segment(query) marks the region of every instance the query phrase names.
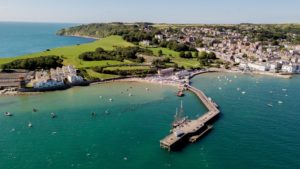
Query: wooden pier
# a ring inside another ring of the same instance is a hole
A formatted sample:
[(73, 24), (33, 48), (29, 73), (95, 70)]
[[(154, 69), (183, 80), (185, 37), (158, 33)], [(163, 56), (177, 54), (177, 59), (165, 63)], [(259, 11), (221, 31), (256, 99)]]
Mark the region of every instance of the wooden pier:
[(197, 119), (193, 120), (190, 120), (179, 126), (173, 129), (171, 134), (165, 137), (164, 139), (160, 140), (160, 146), (170, 151), (177, 148), (178, 147), (180, 147), (187, 142), (195, 142), (206, 133), (212, 129), (212, 126), (208, 124), (211, 120), (218, 116), (220, 112), (216, 103), (215, 103), (209, 98), (200, 90), (196, 88), (189, 85), (186, 85), (187, 89), (195, 94), (202, 102), (208, 110), (208, 112), (204, 114)]

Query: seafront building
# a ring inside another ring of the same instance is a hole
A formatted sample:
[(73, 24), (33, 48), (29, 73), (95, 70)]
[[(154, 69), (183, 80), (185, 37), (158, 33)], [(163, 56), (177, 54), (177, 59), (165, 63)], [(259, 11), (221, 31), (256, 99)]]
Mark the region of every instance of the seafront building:
[(50, 88), (61, 87), (66, 85), (67, 84), (73, 84), (80, 83), (84, 81), (83, 77), (77, 75), (77, 71), (73, 66), (69, 65), (67, 66), (63, 66), (62, 68), (50, 69), (50, 71), (43, 70), (39, 71), (36, 71), (35, 75), (35, 79), (31, 82), (33, 83), (33, 87), (37, 89)]

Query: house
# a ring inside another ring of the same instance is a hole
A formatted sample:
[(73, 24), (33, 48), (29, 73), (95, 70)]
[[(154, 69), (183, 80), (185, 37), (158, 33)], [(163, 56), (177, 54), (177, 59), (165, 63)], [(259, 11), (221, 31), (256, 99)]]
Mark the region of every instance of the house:
[(140, 42), (141, 45), (146, 46), (150, 46), (150, 41), (148, 40), (144, 40)]
[(279, 71), (282, 67), (282, 64), (278, 62), (273, 62), (275, 63), (271, 63), (270, 66), (270, 71), (275, 72)]
[(190, 72), (186, 70), (182, 70), (184, 71), (180, 71), (175, 74), (176, 78), (178, 79), (182, 79), (186, 77), (189, 77), (190, 76)]
[(51, 88), (65, 86), (65, 84), (64, 83), (60, 81), (56, 81), (52, 79), (47, 79), (49, 80), (41, 80), (34, 83), (33, 87), (37, 89)]
[(174, 71), (174, 68), (168, 68), (166, 69), (162, 69), (158, 70), (158, 75), (161, 76), (169, 76), (173, 75)]
[(67, 78), (68, 82), (73, 83), (79, 83), (84, 81), (82, 77), (81, 76), (73, 75), (68, 75)]
[(270, 70), (270, 66), (268, 64), (264, 63), (248, 63), (248, 66), (250, 70), (257, 71), (269, 71)]
[(296, 73), (297, 72), (297, 68), (300, 67), (298, 65), (290, 64), (284, 64), (282, 67), (282, 71), (286, 73)]
[(155, 34), (155, 39), (162, 40), (163, 40), (164, 36), (161, 34), (157, 34), (156, 36)]

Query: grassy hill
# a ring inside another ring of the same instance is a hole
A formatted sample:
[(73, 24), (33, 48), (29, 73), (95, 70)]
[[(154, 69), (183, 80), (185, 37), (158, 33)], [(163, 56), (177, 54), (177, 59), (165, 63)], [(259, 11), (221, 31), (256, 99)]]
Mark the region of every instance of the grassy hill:
[(116, 64), (120, 64), (120, 62), (116, 61), (97, 61), (89, 62), (80, 60), (78, 57), (81, 53), (88, 51), (94, 51), (96, 48), (101, 47), (106, 50), (113, 50), (115, 46), (116, 47), (125, 47), (134, 46), (134, 45), (130, 43), (123, 40), (122, 37), (118, 36), (111, 36), (104, 38), (91, 43), (90, 43), (79, 45), (63, 47), (52, 49), (49, 51), (40, 52), (36, 53), (19, 56), (12, 58), (0, 58), (0, 65), (10, 62), (16, 59), (29, 58), (42, 56), (51, 55), (55, 55), (62, 56), (64, 60), (64, 64), (66, 65), (70, 64), (76, 66), (77, 68), (88, 67), (105, 65), (109, 64), (112, 65)]
[[(120, 36), (108, 36), (108, 37), (97, 40), (91, 43), (84, 44), (57, 48), (51, 49), (50, 51), (46, 51), (29, 54), (24, 55), (11, 58), (0, 58), (0, 65), (10, 62), (17, 59), (28, 58), (32, 58), (42, 56), (54, 55), (61, 56), (64, 60), (63, 65), (73, 65), (77, 68), (82, 68), (86, 69), (89, 76), (96, 78), (107, 79), (105, 78), (119, 77), (116, 75), (111, 75), (98, 73), (92, 70), (93, 67), (100, 66), (104, 67), (108, 66), (110, 67), (106, 69), (112, 69), (127, 70), (138, 69), (136, 70), (143, 69), (148, 70), (150, 66), (142, 66), (138, 67), (134, 66), (120, 66), (126, 64), (136, 64), (126, 60), (123, 62), (113, 60), (93, 61), (84, 61), (78, 58), (81, 53), (89, 51), (95, 51), (95, 49), (100, 47), (106, 50), (112, 50), (116, 47), (129, 47), (135, 45), (126, 41)], [(187, 68), (199, 66), (199, 62), (195, 59), (184, 59), (179, 57), (179, 52), (173, 51), (169, 49), (165, 48), (147, 48), (152, 50), (154, 55), (157, 56), (159, 50), (163, 50), (164, 57), (171, 57), (172, 62), (176, 63), (180, 66), (183, 66)]]

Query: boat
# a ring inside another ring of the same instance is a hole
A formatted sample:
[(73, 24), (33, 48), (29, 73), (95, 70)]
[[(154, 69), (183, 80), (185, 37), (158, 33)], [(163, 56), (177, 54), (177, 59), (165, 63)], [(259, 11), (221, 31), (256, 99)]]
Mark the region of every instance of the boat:
[(282, 101), (278, 101), (278, 104), (282, 104), (283, 102)]
[(7, 116), (12, 116), (12, 113), (8, 112), (5, 112), (4, 115)]
[(271, 104), (266, 104), (270, 107), (273, 107), (273, 105)]
[(182, 125), (183, 124), (188, 121), (188, 118), (187, 117), (183, 117), (184, 110), (183, 107), (183, 103), (181, 100), (181, 106), (178, 112), (178, 109), (176, 109), (175, 118), (175, 120), (172, 124), (173, 129), (178, 127)]
[(181, 90), (179, 90), (177, 94), (178, 97), (183, 97), (184, 95), (183, 91)]
[(282, 91), (287, 91), (287, 89), (282, 89)]
[(32, 111), (34, 112), (36, 112), (39, 111), (35, 108), (34, 107)]
[(51, 118), (56, 118), (56, 115), (53, 111), (51, 114)]
[(114, 100), (111, 98), (108, 100), (111, 102)]
[(31, 122), (29, 122), (28, 125), (29, 129), (30, 128), (33, 126)]
[(247, 93), (244, 91), (240, 92), (244, 95)]
[(127, 95), (130, 97), (133, 95), (130, 93)]

